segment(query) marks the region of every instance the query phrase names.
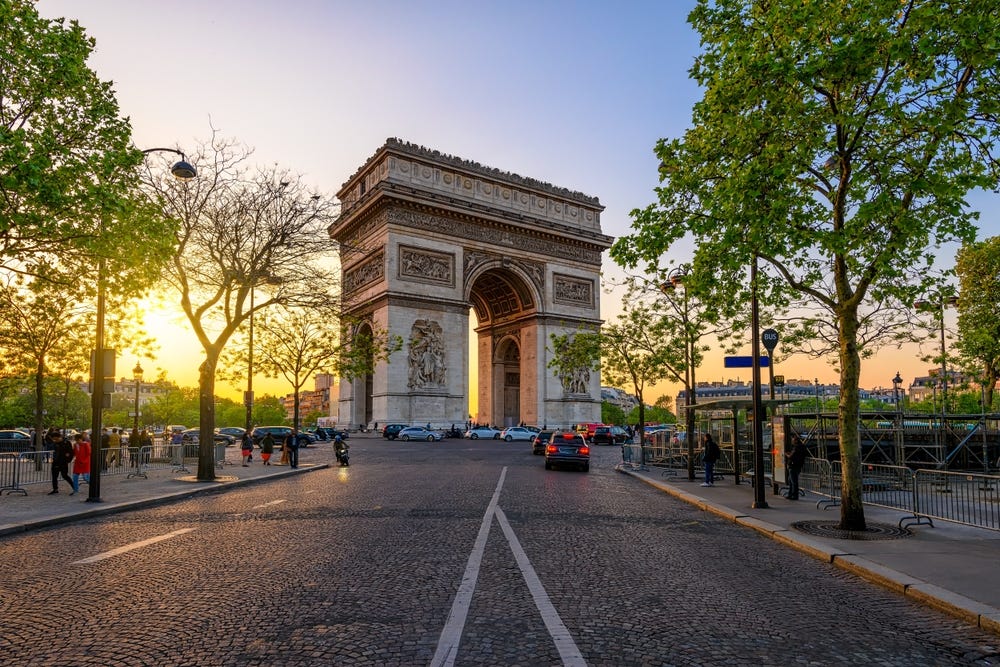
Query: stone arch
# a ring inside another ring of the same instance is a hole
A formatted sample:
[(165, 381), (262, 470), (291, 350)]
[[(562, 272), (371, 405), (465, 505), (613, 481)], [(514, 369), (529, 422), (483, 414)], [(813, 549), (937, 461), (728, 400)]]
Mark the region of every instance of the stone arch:
[[(472, 419), (499, 424), (523, 422), (558, 426), (598, 420), (600, 413), (600, 381), (597, 372), (586, 382), (585, 391), (568, 393), (548, 367), (553, 354), (548, 345), (551, 335), (599, 326), (600, 258), (613, 239), (600, 233), (600, 204), (596, 198), (390, 139), (340, 188), (341, 215), (328, 231), (340, 245), (344, 312), (371, 317), (373, 325), (403, 339), (404, 348), (377, 366), (369, 384), (340, 383), (339, 413), (382, 423), (401, 422), (446, 427)], [(476, 412), (470, 416), (470, 368), (477, 367)], [(474, 359), (470, 359), (468, 340), (471, 312), (476, 313)], [(370, 387), (371, 411), (364, 407)]]

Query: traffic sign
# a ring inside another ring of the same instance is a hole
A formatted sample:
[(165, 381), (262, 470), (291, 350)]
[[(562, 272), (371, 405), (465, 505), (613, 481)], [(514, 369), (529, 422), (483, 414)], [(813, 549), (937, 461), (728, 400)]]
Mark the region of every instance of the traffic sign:
[(761, 340), (764, 346), (768, 351), (769, 355), (772, 354), (779, 340), (778, 332), (773, 329), (767, 329), (761, 333)]
[[(748, 355), (749, 356), (724, 356), (724, 368), (751, 368), (753, 365), (753, 357)], [(770, 366), (770, 358), (766, 356), (760, 356), (760, 368), (766, 368)]]
[(783, 375), (775, 375), (774, 378), (774, 385), (777, 387), (784, 386), (785, 384), (785, 379)]

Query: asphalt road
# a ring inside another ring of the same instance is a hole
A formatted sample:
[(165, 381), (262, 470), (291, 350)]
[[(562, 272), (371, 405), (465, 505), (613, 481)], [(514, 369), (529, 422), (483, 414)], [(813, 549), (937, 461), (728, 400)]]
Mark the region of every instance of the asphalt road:
[[(613, 469), (620, 450), (597, 447), (590, 473), (546, 470), (527, 444), (489, 441), (400, 442), (353, 438), (351, 468), (334, 468), (136, 511), (0, 538), (0, 665), (908, 665), (996, 664), (1000, 659), (995, 637), (675, 500)], [(329, 446), (309, 450), (309, 457), (333, 457)]]

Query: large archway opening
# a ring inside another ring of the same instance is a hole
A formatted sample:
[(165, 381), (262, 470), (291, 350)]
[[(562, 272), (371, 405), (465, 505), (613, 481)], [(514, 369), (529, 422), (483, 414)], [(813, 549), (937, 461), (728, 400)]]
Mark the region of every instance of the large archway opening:
[(536, 319), (538, 298), (527, 279), (510, 269), (501, 266), (489, 268), (478, 275), (470, 283), (469, 299), (475, 318), (471, 325), (474, 348), (470, 353), (474, 361), (470, 366), (470, 387), (474, 387), (475, 404), (470, 399), (470, 413), (472, 421), (502, 427), (525, 423), (534, 423), (538, 418), (538, 407), (532, 392), (522, 391), (535, 381), (535, 370), (522, 363), (525, 357), (532, 358), (536, 356), (533, 351), (537, 333)]

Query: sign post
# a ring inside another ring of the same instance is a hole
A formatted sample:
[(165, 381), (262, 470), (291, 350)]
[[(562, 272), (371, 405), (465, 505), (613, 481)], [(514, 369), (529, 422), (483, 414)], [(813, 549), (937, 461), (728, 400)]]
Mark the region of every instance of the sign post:
[[(767, 329), (761, 333), (761, 340), (768, 353), (768, 359), (773, 358), (773, 353), (779, 339), (778, 332), (773, 329)], [(770, 398), (773, 402), (775, 398), (775, 381), (773, 364), (768, 363), (769, 375), (769, 386)]]

